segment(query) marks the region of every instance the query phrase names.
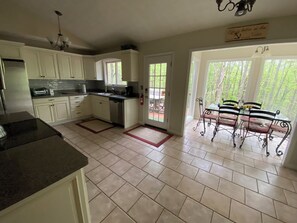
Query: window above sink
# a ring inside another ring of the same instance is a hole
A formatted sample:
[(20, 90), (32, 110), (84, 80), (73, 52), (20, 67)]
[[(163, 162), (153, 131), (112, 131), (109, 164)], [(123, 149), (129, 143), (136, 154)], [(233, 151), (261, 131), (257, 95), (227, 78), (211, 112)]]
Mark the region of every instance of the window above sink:
[(103, 63), (104, 63), (104, 71), (105, 81), (105, 85), (110, 86), (114, 85), (115, 86), (127, 86), (127, 82), (126, 81), (122, 81), (122, 63), (120, 59), (105, 59)]

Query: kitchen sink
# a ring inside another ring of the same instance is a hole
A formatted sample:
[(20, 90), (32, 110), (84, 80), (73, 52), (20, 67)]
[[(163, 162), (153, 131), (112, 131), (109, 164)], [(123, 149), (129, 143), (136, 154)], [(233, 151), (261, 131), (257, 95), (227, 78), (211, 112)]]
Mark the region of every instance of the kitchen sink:
[(99, 95), (106, 96), (110, 96), (115, 94), (111, 93), (103, 92), (101, 93), (96, 93)]

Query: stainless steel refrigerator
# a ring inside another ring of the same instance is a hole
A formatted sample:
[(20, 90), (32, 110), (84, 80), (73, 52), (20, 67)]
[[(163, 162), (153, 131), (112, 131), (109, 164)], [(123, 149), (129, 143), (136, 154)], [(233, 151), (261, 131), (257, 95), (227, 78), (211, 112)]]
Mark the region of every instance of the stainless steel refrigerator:
[(6, 114), (16, 112), (26, 111), (33, 115), (34, 115), (32, 101), (30, 93), (29, 84), (27, 74), (25, 68), (25, 64), (23, 60), (11, 59), (0, 59), (0, 98), (1, 102), (0, 109), (0, 114)]

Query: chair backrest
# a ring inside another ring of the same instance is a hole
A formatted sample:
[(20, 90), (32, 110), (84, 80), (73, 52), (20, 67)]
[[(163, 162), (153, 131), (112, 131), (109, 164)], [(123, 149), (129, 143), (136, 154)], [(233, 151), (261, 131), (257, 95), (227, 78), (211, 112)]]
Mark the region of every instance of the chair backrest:
[(218, 118), (221, 119), (226, 119), (235, 120), (237, 121), (240, 111), (240, 108), (228, 105), (220, 105), (219, 103), (218, 107), (219, 105), (219, 113)]
[(262, 103), (254, 102), (245, 102), (244, 101), (243, 106), (246, 107), (254, 109), (261, 109), (262, 105)]
[(222, 102), (223, 100), (223, 105), (235, 106), (236, 104), (236, 107), (239, 103), (239, 101), (237, 101), (229, 99), (225, 100), (223, 97)]
[(250, 119), (257, 119), (260, 123), (262, 119), (262, 121), (266, 123), (264, 124), (270, 128), (275, 118), (276, 114), (278, 114), (278, 110), (277, 112), (273, 112), (259, 109), (250, 109), (249, 114), (249, 122), (250, 124)]

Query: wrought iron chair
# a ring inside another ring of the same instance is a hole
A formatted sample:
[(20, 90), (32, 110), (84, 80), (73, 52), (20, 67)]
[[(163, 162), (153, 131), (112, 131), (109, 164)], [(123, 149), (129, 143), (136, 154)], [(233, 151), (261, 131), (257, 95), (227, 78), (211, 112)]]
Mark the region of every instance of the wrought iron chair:
[(232, 134), (233, 142), (234, 147), (236, 147), (235, 138), (236, 134), (235, 133), (238, 127), (238, 123), (237, 123), (240, 110), (238, 107), (227, 105), (219, 105), (219, 112), (216, 124), (211, 141), (213, 142), (214, 139), (218, 131), (220, 131), (219, 127), (222, 126), (231, 127), (232, 129), (232, 131), (229, 130), (231, 129), (223, 128), (221, 130), (225, 130)]
[[(254, 102), (244, 102), (242, 106), (244, 110), (247, 109), (261, 109), (262, 105), (262, 103)], [(249, 121), (249, 117), (244, 115), (240, 117), (240, 128), (241, 130), (244, 122), (248, 122)], [(250, 121), (256, 123), (260, 124), (262, 123), (256, 120), (258, 119), (250, 119)], [(241, 136), (241, 131), (240, 134)]]
[(195, 132), (202, 120), (203, 122), (204, 131), (202, 131), (199, 133), (203, 136), (204, 135), (206, 130), (205, 123), (205, 119), (208, 119), (209, 121), (208, 126), (210, 126), (213, 119), (214, 122), (216, 120), (218, 116), (210, 111), (205, 110), (203, 100), (203, 98), (201, 97), (198, 98), (199, 108), (200, 116), (198, 121), (195, 127), (193, 127), (193, 129)]
[[(257, 136), (259, 141), (263, 140), (262, 148), (266, 148), (266, 156), (269, 156), (270, 154), (268, 150), (268, 141), (271, 129), (271, 127), (277, 113), (278, 112), (272, 112), (259, 109), (250, 109), (249, 114), (248, 122), (244, 122), (243, 124), (243, 128), (244, 132), (243, 135), (242, 142), (239, 148), (241, 148), (245, 140), (248, 136), (247, 136), (250, 132), (251, 136)], [(261, 134), (262, 136), (264, 133), (265, 137), (261, 139)], [(254, 119), (258, 120), (256, 121), (258, 122), (253, 122)]]
[[(279, 148), (281, 145), (287, 138), (290, 134), (292, 129), (292, 127), (289, 120), (287, 121), (274, 121), (271, 126), (270, 134), (269, 135), (269, 139), (271, 140), (275, 137), (282, 137), (281, 141), (280, 142), (277, 146), (276, 148), (276, 152), (277, 156), (279, 156), (283, 155), (283, 152), (279, 150)], [(280, 135), (274, 133), (280, 133)]]
[(225, 105), (234, 106), (238, 106), (239, 102), (240, 101), (237, 101), (229, 99), (225, 100), (224, 98), (222, 99), (223, 103), (221, 104)]

